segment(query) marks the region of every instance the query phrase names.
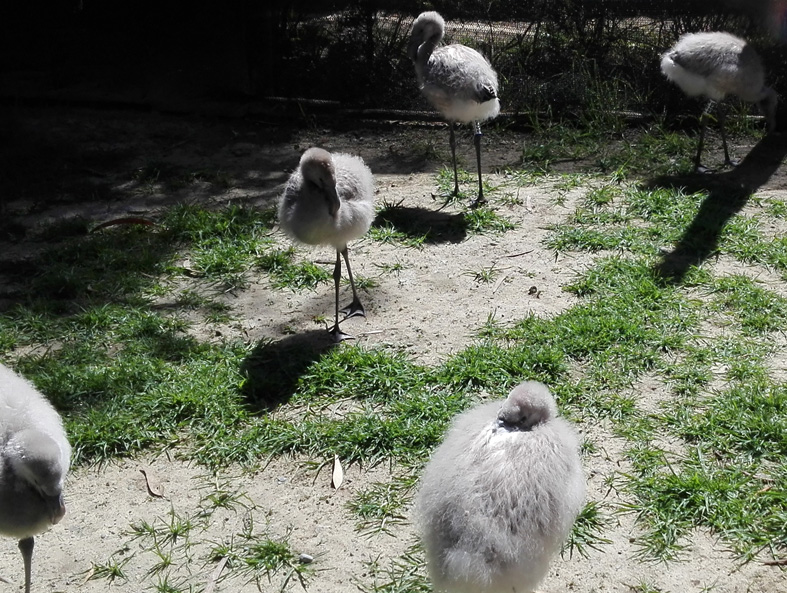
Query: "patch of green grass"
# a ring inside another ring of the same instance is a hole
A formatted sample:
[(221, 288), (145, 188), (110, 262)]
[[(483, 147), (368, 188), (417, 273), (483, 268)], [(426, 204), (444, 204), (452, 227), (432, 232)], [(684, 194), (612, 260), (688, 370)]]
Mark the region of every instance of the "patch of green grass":
[(158, 550), (162, 546), (167, 546), (174, 547), (179, 544), (187, 541), (190, 533), (195, 527), (192, 519), (181, 516), (172, 506), (166, 518), (158, 518), (151, 524), (144, 520), (131, 525), (131, 534), (136, 538), (143, 540), (149, 540)]
[(161, 222), (170, 240), (181, 247), (190, 262), (191, 273), (220, 281), (230, 280), (229, 285), (239, 285), (238, 277), (248, 273), (259, 254), (265, 253), (272, 243), (270, 236), (273, 222), (273, 211), (261, 211), (233, 206), (220, 211), (213, 212), (189, 205), (183, 205), (168, 210)]
[(574, 224), (579, 225), (619, 225), (627, 222), (631, 220), (630, 216), (623, 212), (618, 210), (600, 210), (585, 208), (577, 208), (571, 217)]
[[(529, 342), (526, 346), (506, 346), (493, 341), (471, 346), (449, 359), (436, 370), (439, 381), (458, 389), (495, 388), (501, 396), (522, 379), (537, 379), (549, 384), (565, 379), (568, 369), (567, 361), (559, 346), (553, 345), (549, 339)], [(516, 337), (526, 332), (506, 333), (515, 341), (519, 341)], [(534, 320), (533, 324), (539, 324), (538, 320)]]
[(745, 276), (737, 275), (720, 277), (714, 282), (715, 300), (715, 305), (720, 309), (728, 312), (737, 319), (746, 333), (752, 333), (756, 334), (783, 329), (787, 322), (787, 299), (776, 294), (760, 286), (754, 281)]
[[(556, 174), (568, 162), (588, 173), (600, 173), (616, 180), (635, 178), (677, 175), (690, 171), (697, 139), (682, 132), (671, 131), (660, 121), (647, 128), (629, 127), (623, 125), (620, 117), (614, 115), (607, 102), (602, 108), (590, 111), (596, 120), (587, 125), (577, 126), (575, 122), (563, 122), (555, 120), (537, 122), (532, 137), (523, 145), (522, 162), (524, 166)], [(599, 125), (598, 115), (613, 116), (608, 125)]]
[(168, 574), (166, 575), (158, 575), (157, 580), (154, 586), (156, 593), (182, 593), (195, 591), (194, 586), (185, 583), (183, 579), (177, 579)]
[(708, 386), (712, 378), (712, 366), (714, 358), (711, 352), (706, 348), (698, 347), (688, 343), (680, 360), (664, 360), (660, 366), (664, 377), (670, 385), (673, 393), (680, 397), (695, 397)]
[(524, 165), (535, 165), (550, 173), (555, 163), (559, 161), (579, 161), (589, 157), (601, 147), (600, 137), (572, 125), (555, 122), (547, 122), (537, 128), (534, 137), (523, 144), (522, 161)]
[(354, 280), (357, 290), (369, 290), (379, 286), (378, 282), (375, 278), (359, 275), (354, 276)]
[(220, 509), (236, 511), (247, 511), (254, 507), (253, 503), (245, 492), (242, 492), (233, 486), (231, 478), (220, 480), (214, 475), (213, 482), (207, 486), (207, 493), (201, 498), (201, 505), (203, 509), (202, 516), (207, 518), (216, 511)]
[[(614, 186), (604, 186), (611, 187), (602, 197), (585, 196), (585, 205), (577, 209), (568, 223), (552, 226), (553, 235), (547, 240), (547, 246), (560, 251), (629, 251), (636, 254), (656, 255), (660, 248), (677, 242), (696, 215), (703, 196), (694, 194), (688, 195), (679, 190), (665, 189), (646, 190), (635, 188), (618, 189)], [(618, 195), (622, 206), (614, 208), (611, 195)]]
[(30, 355), (20, 358), (17, 368), (37, 384), (59, 408), (67, 412), (66, 424), (74, 451), (74, 462), (98, 461), (119, 455), (127, 455), (153, 445), (164, 446), (176, 442), (178, 433), (187, 427), (212, 426), (229, 418), (236, 422), (246, 415), (239, 388), (242, 379), (237, 369), (246, 351), (241, 347), (210, 346), (180, 333), (179, 324), (172, 325), (172, 320), (154, 315), (141, 317), (138, 324), (117, 327), (114, 339), (123, 340), (124, 348), (110, 357), (106, 350), (110, 344), (93, 343), (82, 341), (64, 344), (61, 348), (38, 355)]
[(767, 211), (769, 215), (778, 218), (782, 219), (787, 218), (787, 201), (772, 198), (768, 206)]
[(540, 184), (550, 178), (547, 172), (541, 169), (521, 168), (506, 168), (505, 173), (509, 179), (513, 180), (517, 187), (526, 187)]
[[(634, 469), (621, 483), (623, 489), (635, 498), (623, 508), (636, 514), (646, 533), (636, 542), (643, 558), (666, 560), (679, 559), (689, 544), (691, 530), (700, 526), (722, 536), (745, 561), (765, 550), (775, 555), (782, 544), (778, 522), (787, 512), (787, 499), (770, 495), (772, 490), (784, 491), (785, 473), (780, 463), (785, 447), (785, 385), (771, 382), (763, 364), (769, 348), (744, 339), (713, 340), (706, 346), (693, 345), (676, 372), (665, 366), (665, 375), (675, 375), (679, 381), (688, 376), (690, 389), (677, 382), (675, 393), (681, 398), (664, 404), (664, 413), (649, 420), (650, 430), (634, 441), (628, 455)], [(711, 365), (724, 365), (730, 387), (699, 399), (700, 387), (709, 381)], [(667, 455), (650, 442), (657, 431), (666, 432), (672, 440), (683, 444), (683, 452)], [(700, 386), (694, 385), (694, 377), (699, 377)], [(758, 513), (766, 516), (761, 520), (755, 518)]]
[(128, 580), (124, 570), (125, 565), (131, 560), (131, 556), (119, 560), (111, 559), (105, 563), (98, 564), (94, 563), (88, 573), (89, 580), (106, 579), (111, 583), (117, 579), (124, 580)]
[(382, 223), (384, 224), (372, 226), (369, 232), (370, 237), (375, 241), (382, 243), (397, 243), (412, 248), (421, 249), (428, 238), (426, 233), (415, 235), (399, 230), (392, 223)]
[[(436, 180), (438, 188), (438, 194), (442, 196), (453, 196), (454, 199), (465, 198), (472, 198), (472, 195), (467, 195), (462, 189), (463, 186), (471, 185), (471, 191), (477, 191), (477, 177), (459, 166), (457, 166), (457, 178), (460, 188), (459, 195), (454, 196), (455, 183), (454, 172), (451, 167), (444, 167), (437, 173)], [(475, 181), (475, 187), (472, 186)]]
[[(665, 355), (685, 347), (699, 320), (696, 306), (680, 295), (674, 287), (663, 285), (652, 269), (644, 262), (633, 262), (620, 258), (605, 258), (566, 289), (587, 300), (548, 320), (530, 316), (505, 328), (486, 326), (486, 341), (468, 348), (445, 363), (439, 376), (457, 385), (478, 388), (496, 385), (501, 392), (522, 378), (535, 378), (553, 386), (560, 399), (587, 414), (606, 416), (613, 419), (630, 421), (635, 408), (633, 400), (618, 391), (630, 387), (645, 373), (659, 368)], [(583, 381), (569, 381), (571, 368), (582, 370)]]
[[(338, 455), (347, 464), (360, 463), (374, 465), (388, 459), (401, 459), (405, 464), (424, 458), (429, 450), (439, 443), (444, 429), (451, 417), (462, 409), (463, 399), (446, 394), (439, 406), (435, 398), (424, 394), (419, 397), (411, 396), (390, 406), (373, 406), (370, 402), (354, 406), (339, 417), (329, 419), (308, 410), (300, 410), (300, 417), (292, 421), (270, 418), (260, 420), (239, 434), (235, 431), (216, 431), (211, 433), (212, 445), (201, 452), (206, 457), (196, 457), (207, 464), (224, 464), (230, 461), (248, 462), (266, 455), (280, 455), (286, 453), (298, 453), (308, 456), (324, 456), (327, 452)], [(230, 448), (223, 451), (222, 445)]]
[(621, 195), (621, 190), (619, 185), (604, 184), (599, 187), (593, 188), (586, 193), (584, 200), (591, 207), (605, 206), (610, 204)]
[(417, 545), (412, 547), (403, 555), (386, 563), (379, 558), (368, 561), (367, 568), (371, 583), (365, 581), (356, 583), (357, 587), (364, 593), (428, 593), (433, 590), (427, 578), (425, 563), (422, 550)]
[(727, 390), (716, 394), (706, 405), (702, 412), (685, 417), (678, 429), (682, 437), (690, 443), (701, 443), (703, 447), (709, 447), (717, 458), (735, 462), (741, 459), (762, 460), (779, 463), (787, 451), (787, 386), (773, 384), (766, 380), (754, 382), (736, 383)]
[(636, 253), (654, 253), (652, 243), (646, 240), (643, 232), (639, 229), (628, 226), (620, 227), (609, 230), (585, 228), (563, 225), (551, 228), (555, 232), (547, 242), (547, 246), (558, 251), (588, 251), (592, 252), (603, 251), (628, 251)]
[(472, 277), (478, 284), (488, 284), (494, 281), (499, 274), (500, 270), (496, 268), (494, 264), (491, 266), (482, 268), (478, 271), (471, 271), (465, 272), (462, 274)]
[[(147, 574), (150, 575), (160, 575), (173, 567), (175, 561), (173, 557), (173, 553), (171, 549), (164, 549), (161, 545), (157, 545), (153, 548), (152, 553), (156, 559), (156, 562), (148, 569)], [(169, 575), (163, 575), (164, 583), (168, 582)]]
[(315, 289), (319, 284), (333, 282), (332, 272), (311, 262), (306, 261), (292, 266), (284, 270), (273, 275), (274, 279), (274, 285), (282, 288), (286, 287), (294, 290), (309, 289)]
[(275, 577), (277, 590), (284, 591), (292, 583), (298, 583), (306, 591), (309, 578), (313, 571), (310, 565), (299, 561), (299, 557), (291, 548), (287, 537), (272, 537), (265, 533), (255, 533), (253, 520), (249, 519), (246, 523), (244, 530), (228, 540), (213, 545), (210, 555), (214, 562), (224, 558), (228, 559), (227, 565), (230, 570), (237, 570), (246, 575), (262, 590), (263, 581), (272, 584)]
[(677, 466), (665, 466), (663, 462), (658, 467), (662, 470), (641, 475), (629, 475), (624, 487), (636, 500), (623, 508), (635, 513), (647, 530), (636, 542), (643, 557), (662, 560), (679, 559), (689, 544), (691, 530), (697, 526), (704, 526), (725, 537), (741, 557), (749, 559), (762, 550), (778, 544), (780, 537), (779, 516), (785, 516), (785, 500), (777, 493), (784, 482), (767, 483), (756, 477), (756, 467), (745, 463), (721, 464), (712, 460), (699, 448), (690, 448)]
[(173, 254), (171, 238), (167, 233), (140, 226), (128, 226), (109, 229), (82, 237), (68, 237), (33, 261), (27, 282), (33, 295), (50, 307), (59, 306), (61, 310), (67, 310), (80, 303), (101, 300), (139, 304), (146, 299), (145, 291), (154, 285), (152, 278), (164, 273)]
[(721, 234), (722, 249), (727, 252), (744, 261), (757, 261), (761, 256), (764, 246), (760, 230), (760, 221), (758, 217), (739, 215), (730, 220), (724, 227)]
[(503, 232), (514, 229), (515, 225), (497, 214), (493, 210), (486, 208), (475, 208), (465, 212), (464, 217), (469, 231), (478, 233), (487, 232)]
[(429, 377), (426, 369), (413, 363), (403, 354), (374, 349), (370, 350), (355, 345), (348, 348), (332, 349), (302, 372), (298, 380), (298, 393), (292, 401), (297, 404), (301, 401), (346, 399), (367, 400), (377, 403), (392, 403), (406, 398), (416, 391), (425, 389), (429, 383)]
[(295, 249), (291, 247), (283, 250), (272, 250), (261, 255), (257, 261), (257, 266), (271, 276), (272, 284), (278, 288), (287, 288), (292, 290), (315, 289), (319, 284), (333, 281), (332, 272), (309, 261), (295, 263)]
[(614, 170), (623, 167), (631, 174), (652, 176), (661, 175), (674, 175), (691, 171), (696, 139), (684, 133), (667, 130), (663, 125), (657, 125), (645, 130), (637, 130), (625, 135), (623, 141), (609, 144), (604, 154), (603, 169)]
[[(457, 169), (457, 176), (459, 187), (459, 191), (455, 194), (455, 187), (454, 172), (452, 168), (445, 167), (438, 172), (436, 179), (438, 190), (438, 195), (447, 199), (446, 203), (455, 203), (460, 201), (475, 202), (478, 194), (478, 180), (477, 173), (471, 173), (458, 166)], [(486, 176), (482, 176), (482, 185), (484, 197), (488, 199), (496, 195), (498, 187), (491, 185)]]
[(412, 474), (394, 477), (390, 482), (375, 482), (368, 487), (358, 492), (348, 504), (348, 509), (359, 517), (356, 528), (360, 533), (368, 535), (379, 533), (385, 533), (392, 535), (391, 527), (403, 524), (407, 521), (406, 509), (418, 478)]
[[(447, 242), (455, 243), (463, 240), (469, 231), (468, 222), (463, 213), (450, 214), (437, 210), (432, 210), (421, 208), (412, 208), (396, 204), (385, 204), (377, 213), (375, 221), (370, 230), (370, 236), (377, 242), (401, 244), (408, 247), (420, 249), (429, 244), (435, 244)], [(496, 217), (489, 217), (489, 230), (495, 225)], [(476, 232), (482, 232), (487, 229), (483, 224), (479, 224)]]
[(627, 585), (632, 593), (669, 593), (669, 592), (657, 586), (651, 584), (645, 580), (643, 580), (636, 584), (629, 584)]
[(687, 228), (698, 211), (701, 201), (708, 196), (702, 193), (694, 194), (687, 194), (681, 190), (660, 188), (648, 190), (634, 187), (625, 191), (628, 208), (630, 213), (657, 226), (664, 226), (678, 230)]
[(379, 269), (382, 274), (388, 274), (392, 273), (397, 274), (405, 269), (405, 265), (401, 262), (397, 262), (392, 264), (382, 263), (373, 263), (373, 265)]
[[(306, 356), (291, 368), (292, 355), (271, 351), (261, 356), (252, 376), (248, 380), (263, 397), (271, 397), (271, 390), (260, 382), (272, 375), (279, 389), (291, 371), (297, 369), (296, 379), (275, 397), (288, 398), (291, 408), (285, 413), (241, 419), (232, 423), (195, 423), (190, 426), (197, 446), (193, 454), (197, 460), (211, 467), (219, 467), (231, 462), (253, 463), (263, 456), (298, 453), (308, 456), (338, 455), (343, 463), (375, 464), (387, 459), (397, 459), (407, 462), (422, 460), (438, 442), (450, 419), (467, 405), (468, 395), (462, 390), (450, 392), (435, 384), (434, 378), (423, 368), (413, 364), (402, 355), (380, 350), (366, 350), (356, 344), (319, 353), (313, 358)], [(228, 415), (238, 414), (237, 409), (228, 409)]]
[(602, 551), (602, 545), (610, 544), (611, 540), (600, 535), (611, 523), (611, 519), (604, 512), (601, 505), (596, 501), (586, 503), (576, 520), (569, 536), (563, 547), (563, 554), (567, 551), (570, 557), (575, 550), (584, 557), (588, 557), (589, 550)]

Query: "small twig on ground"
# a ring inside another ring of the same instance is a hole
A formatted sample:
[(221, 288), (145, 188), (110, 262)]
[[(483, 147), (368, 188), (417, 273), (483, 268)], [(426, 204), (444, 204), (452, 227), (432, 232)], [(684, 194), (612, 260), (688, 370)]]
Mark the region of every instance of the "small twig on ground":
[(140, 471), (143, 475), (145, 479), (146, 487), (149, 495), (155, 497), (159, 498), (163, 498), (164, 496), (163, 492), (159, 484), (154, 484), (152, 478), (148, 474), (148, 473), (145, 469), (141, 468)]
[(770, 566), (787, 566), (787, 558), (782, 558), (773, 560), (765, 561), (764, 560), (764, 564)]

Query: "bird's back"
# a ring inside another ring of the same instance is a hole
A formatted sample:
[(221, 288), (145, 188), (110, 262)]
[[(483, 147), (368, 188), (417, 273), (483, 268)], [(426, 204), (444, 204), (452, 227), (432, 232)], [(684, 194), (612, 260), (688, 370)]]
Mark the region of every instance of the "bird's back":
[(559, 417), (528, 431), (510, 431), (500, 428), (495, 420), (501, 402), (493, 402), (474, 409), (458, 417), (440, 447), (436, 450), (423, 475), (416, 505), (425, 542), (431, 575), (436, 589), (455, 592), (496, 593), (532, 590), (546, 574), (550, 560), (559, 550), (584, 500), (584, 479), (579, 459), (577, 438), (572, 428)]
[(702, 96), (719, 101), (730, 95), (737, 96), (746, 101), (760, 101), (765, 77), (760, 57), (754, 49), (744, 40), (726, 32), (686, 33), (673, 47), (662, 55), (661, 70), (666, 77), (677, 85), (689, 96)]
[(68, 460), (70, 456), (70, 446), (66, 438), (61, 417), (47, 399), (28, 381), (4, 365), (0, 364), (0, 443), (4, 444), (13, 433), (30, 428), (34, 428), (63, 443), (63, 459)]
[(290, 177), (279, 205), (279, 221), (283, 230), (298, 241), (313, 245), (329, 245), (342, 250), (348, 242), (364, 235), (369, 229), (374, 218), (374, 196), (375, 188), (374, 179), (371, 171), (360, 157), (343, 153), (331, 153), (335, 174), (335, 188), (341, 204), (335, 217), (330, 215), (324, 196), (305, 180), (300, 169), (296, 169)]
[(416, 68), (423, 93), (433, 106), (439, 110), (447, 120), (466, 123), (494, 118), (499, 114), (500, 106), (498, 96), (498, 78), (495, 71), (483, 55), (471, 48), (460, 44), (452, 44), (436, 48), (423, 66)]

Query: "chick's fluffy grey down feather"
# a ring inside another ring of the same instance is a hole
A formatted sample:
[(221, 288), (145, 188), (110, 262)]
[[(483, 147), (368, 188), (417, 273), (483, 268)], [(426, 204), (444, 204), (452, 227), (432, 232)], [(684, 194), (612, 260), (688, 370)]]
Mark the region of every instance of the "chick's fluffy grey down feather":
[[(425, 469), (416, 500), (416, 513), (425, 547), (430, 574), (436, 590), (454, 593), (527, 593), (533, 591), (546, 574), (551, 560), (559, 551), (583, 505), (585, 482), (580, 460), (578, 439), (572, 425), (556, 415), (556, 406), (547, 388), (540, 383), (528, 382), (516, 387), (507, 400), (483, 404), (458, 416)], [(503, 403), (510, 409), (514, 397), (523, 395), (541, 409), (535, 410), (536, 424), (526, 429), (513, 429), (498, 419)]]

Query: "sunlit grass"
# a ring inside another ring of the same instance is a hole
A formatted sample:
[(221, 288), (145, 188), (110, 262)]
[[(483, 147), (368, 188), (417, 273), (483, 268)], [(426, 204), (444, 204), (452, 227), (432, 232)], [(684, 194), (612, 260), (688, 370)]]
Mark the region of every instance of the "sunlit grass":
[[(477, 339), (432, 366), (419, 364), (397, 345), (353, 343), (330, 347), (225, 338), (217, 332), (208, 342), (193, 330), (197, 323), (227, 323), (236, 318), (231, 291), (246, 291), (252, 279), (262, 278), (275, 291), (307, 291), (332, 282), (330, 265), (318, 264), (275, 239), (273, 213), (235, 206), (214, 210), (182, 205), (162, 212), (155, 225), (111, 228), (88, 234), (84, 220), (40, 229), (52, 248), (22, 261), (15, 279), (22, 287), (0, 317), (0, 349), (8, 363), (34, 382), (63, 413), (78, 466), (149, 451), (171, 451), (214, 472), (253, 467), (271, 456), (293, 455), (318, 462), (338, 456), (345, 465), (392, 464), (403, 471), (359, 490), (347, 505), (358, 530), (371, 536), (395, 533), (405, 524), (418, 473), (455, 415), (478, 401), (479, 393), (498, 398), (523, 379), (542, 380), (554, 390), (562, 413), (580, 426), (603, 424), (624, 443), (626, 469), (609, 478), (642, 531), (634, 545), (643, 558), (669, 561), (683, 557), (693, 528), (708, 529), (746, 561), (762, 553), (783, 558), (787, 476), (780, 461), (787, 454), (785, 384), (769, 367), (787, 319), (787, 301), (778, 288), (750, 276), (717, 270), (712, 260), (691, 260), (679, 281), (659, 274), (659, 263), (679, 245), (697, 250), (713, 228), (697, 220), (712, 193), (645, 187), (629, 182), (637, 172), (668, 174), (685, 169), (688, 144), (683, 136), (657, 130), (631, 143), (624, 132), (618, 142), (601, 149), (602, 134), (555, 127), (564, 136), (535, 138), (522, 155), (529, 169), (509, 174), (514, 185), (546, 187), (557, 203), (570, 195), (574, 205), (549, 231), (544, 248), (561, 256), (582, 255), (584, 263), (562, 288), (571, 295), (572, 305), (550, 314), (532, 314), (479, 326)], [(475, 196), (475, 175), (462, 171), (459, 200), (435, 217), (400, 204), (382, 206), (367, 242), (425, 250), (444, 240), (459, 244), (470, 234), (485, 233), (493, 237), (522, 231), (506, 218), (509, 209), (521, 207), (490, 185), (486, 207), (465, 208)], [(251, 512), (238, 492), (223, 487), (210, 493), (201, 517), (172, 515), (132, 526), (133, 535), (151, 551), (149, 575), (159, 591), (188, 588), (175, 571), (199, 523), (218, 509)], [(767, 227), (785, 216), (780, 202), (763, 200), (757, 210), (735, 213), (717, 230), (711, 254), (787, 275), (787, 242)], [(309, 583), (312, 576), (282, 534), (246, 530), (215, 544), (211, 563), (225, 557), (230, 568), (256, 582)], [(399, 559), (371, 563), (362, 591), (428, 591), (421, 549), (415, 548)], [(616, 508), (592, 501), (584, 509), (565, 550), (583, 555), (603, 550)], [(140, 168), (134, 179), (139, 191), (160, 191), (180, 178), (158, 166)], [(500, 268), (480, 261), (466, 272), (468, 281), (489, 285), (499, 279)], [(123, 559), (94, 565), (93, 578), (125, 579)], [(581, 172), (557, 172), (558, 159), (584, 159)], [(658, 385), (659, 402), (643, 405), (642, 382)], [(445, 170), (436, 178), (440, 194), (453, 189), (453, 171)], [(187, 183), (222, 183), (220, 172), (189, 176)], [(382, 275), (403, 272), (407, 265), (373, 263)], [(378, 277), (356, 277), (359, 289), (374, 289)], [(696, 222), (702, 236), (686, 235)], [(660, 448), (666, 439), (674, 450)]]

